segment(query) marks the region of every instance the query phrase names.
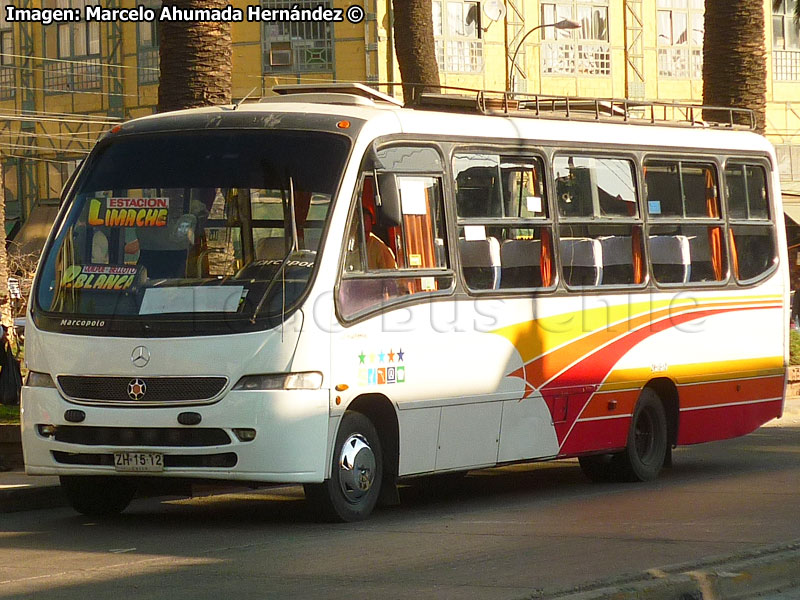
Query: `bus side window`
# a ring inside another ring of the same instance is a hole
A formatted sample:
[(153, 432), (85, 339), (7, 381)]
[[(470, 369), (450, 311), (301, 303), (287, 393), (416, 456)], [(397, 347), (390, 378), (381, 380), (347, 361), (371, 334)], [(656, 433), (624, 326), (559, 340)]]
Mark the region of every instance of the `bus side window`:
[(548, 288), (554, 283), (552, 273), (552, 228), (545, 191), (543, 161), (538, 157), (503, 156), (489, 151), (456, 153), (453, 163), (456, 181), (456, 205), (458, 220), (458, 249), (463, 279), (467, 288), (474, 291)]
[[(452, 274), (446, 271), (448, 264), (441, 182), (439, 178), (427, 176), (397, 176), (392, 179), (397, 185), (395, 192), (400, 204), (400, 222), (389, 222), (375, 202), (373, 175), (365, 175), (345, 241), (344, 271), (338, 297), (341, 314), (346, 318), (403, 296), (449, 290), (452, 284)], [(388, 192), (383, 202), (388, 202)]]
[(719, 190), (716, 167), (710, 162), (665, 159), (645, 161), (644, 166), (647, 195), (646, 205), (651, 221), (648, 238), (651, 266), (655, 281), (661, 284), (722, 283), (728, 279), (725, 227), (720, 204)]
[(605, 286), (643, 285), (646, 281), (643, 257), (643, 224), (639, 209), (634, 162), (627, 158), (580, 155), (555, 156), (552, 163), (557, 184), (559, 214), (561, 218), (559, 247), (563, 280), (569, 288)]
[(736, 163), (729, 163), (725, 170), (729, 225), (729, 239), (733, 272), (738, 281), (750, 281), (770, 271), (777, 261), (777, 256), (767, 194), (767, 176), (764, 167), (760, 165)]

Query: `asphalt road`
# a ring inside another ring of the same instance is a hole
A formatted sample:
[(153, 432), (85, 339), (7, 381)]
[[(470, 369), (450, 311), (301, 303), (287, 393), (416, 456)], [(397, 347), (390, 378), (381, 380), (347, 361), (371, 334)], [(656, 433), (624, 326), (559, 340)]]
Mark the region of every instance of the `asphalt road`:
[(575, 460), (474, 472), (457, 485), (428, 482), (401, 489), (402, 506), (378, 512), (366, 523), (333, 525), (316, 523), (306, 511), (299, 487), (240, 492), (183, 500), (138, 499), (121, 517), (103, 522), (79, 516), (67, 508), (0, 515), (0, 598), (72, 599), (101, 598), (147, 599), (254, 598), (381, 598), (505, 599), (529, 597), (599, 580), (800, 539), (800, 425), (764, 429), (740, 439), (676, 450), (673, 467), (652, 484), (590, 484), (582, 475)]

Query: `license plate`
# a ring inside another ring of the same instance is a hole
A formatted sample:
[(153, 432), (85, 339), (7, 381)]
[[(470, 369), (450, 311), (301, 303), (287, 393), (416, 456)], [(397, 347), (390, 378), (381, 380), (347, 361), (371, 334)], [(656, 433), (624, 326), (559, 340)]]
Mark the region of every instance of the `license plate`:
[(163, 454), (157, 453), (125, 452), (120, 453), (114, 453), (114, 466), (117, 471), (130, 472), (162, 472), (164, 467)]

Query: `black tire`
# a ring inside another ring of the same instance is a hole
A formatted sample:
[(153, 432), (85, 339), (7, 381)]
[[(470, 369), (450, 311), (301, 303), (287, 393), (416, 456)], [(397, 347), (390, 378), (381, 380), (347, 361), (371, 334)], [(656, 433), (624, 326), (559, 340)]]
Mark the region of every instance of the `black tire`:
[(348, 522), (358, 521), (367, 518), (374, 508), (380, 495), (383, 473), (383, 455), (380, 440), (373, 423), (363, 414), (347, 411), (342, 418), (337, 435), (332, 460), (331, 477), (321, 484), (306, 484), (304, 487), (307, 500), (318, 515), (326, 520)]
[(621, 474), (626, 481), (651, 481), (657, 478), (664, 465), (668, 447), (668, 439), (666, 418), (664, 408), (660, 398), (656, 392), (649, 388), (645, 388), (642, 392), (636, 405), (628, 435), (627, 447), (618, 457)]
[(71, 506), (79, 513), (89, 516), (106, 516), (117, 515), (126, 509), (135, 495), (137, 488), (136, 482), (132, 478), (100, 476), (61, 476), (60, 480), (62, 489)]
[(619, 482), (624, 478), (620, 466), (619, 454), (603, 454), (598, 455), (583, 456), (579, 457), (579, 463), (582, 471), (587, 478), (593, 482), (601, 483), (614, 482)]

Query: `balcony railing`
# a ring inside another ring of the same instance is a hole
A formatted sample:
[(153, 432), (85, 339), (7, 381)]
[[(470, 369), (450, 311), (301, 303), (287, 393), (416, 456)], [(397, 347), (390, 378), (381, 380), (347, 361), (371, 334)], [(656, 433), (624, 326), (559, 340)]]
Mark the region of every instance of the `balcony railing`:
[(611, 55), (609, 43), (603, 42), (594, 42), (582, 40), (558, 40), (556, 41), (543, 41), (541, 47), (542, 73), (553, 75), (591, 75), (606, 76), (611, 74)]

